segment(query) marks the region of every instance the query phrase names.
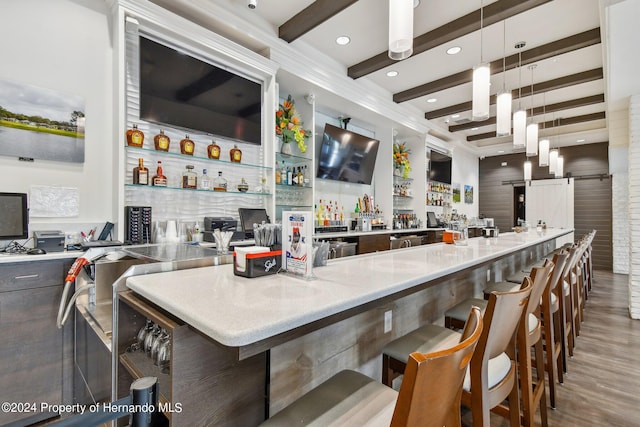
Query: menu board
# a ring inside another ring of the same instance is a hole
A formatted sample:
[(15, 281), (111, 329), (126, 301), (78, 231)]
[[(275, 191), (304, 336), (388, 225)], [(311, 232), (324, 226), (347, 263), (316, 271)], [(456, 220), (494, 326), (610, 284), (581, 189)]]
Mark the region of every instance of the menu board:
[(282, 265), (282, 269), (289, 273), (309, 279), (313, 278), (313, 246), (312, 242), (313, 224), (313, 213), (310, 211), (284, 211), (282, 215), (283, 220)]

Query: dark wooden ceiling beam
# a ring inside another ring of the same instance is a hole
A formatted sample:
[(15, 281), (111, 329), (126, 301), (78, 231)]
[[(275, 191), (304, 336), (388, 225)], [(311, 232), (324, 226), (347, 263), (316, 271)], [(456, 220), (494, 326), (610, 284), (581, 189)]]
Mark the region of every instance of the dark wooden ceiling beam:
[(280, 26), (278, 30), (280, 38), (290, 43), (343, 10), (357, 2), (359, 0), (317, 0)]
[[(413, 43), (413, 56), (434, 48), (480, 29), (480, 21), (481, 13), (479, 9), (431, 31), (414, 38)], [(552, 0), (499, 0), (483, 8), (483, 16), (484, 26), (488, 26), (546, 3)], [(355, 79), (372, 73), (397, 62), (389, 58), (387, 50), (348, 68), (348, 75)]]
[[(603, 79), (603, 68), (597, 68), (595, 69), (586, 71), (566, 76), (544, 82), (537, 83), (533, 85), (533, 95), (559, 89), (570, 86), (588, 82)], [(471, 110), (472, 101), (465, 102), (440, 109), (425, 113), (425, 118), (429, 120), (449, 115)], [(521, 88), (512, 90), (512, 98), (515, 99), (523, 98), (532, 94), (532, 87), (529, 85)], [(494, 105), (496, 102), (496, 95), (491, 95), (489, 104)]]
[[(604, 94), (596, 95), (580, 98), (543, 106), (535, 107), (533, 110), (533, 116), (547, 113), (551, 113), (579, 107), (602, 103), (605, 101)], [(456, 132), (469, 129), (476, 127), (481, 127), (496, 124), (496, 117), (494, 116), (484, 121), (475, 122), (471, 121), (470, 122), (457, 125), (452, 125), (447, 128), (451, 132)], [(529, 113), (532, 110), (528, 110)]]
[[(522, 66), (530, 64), (552, 57), (593, 45), (601, 43), (600, 32), (600, 28), (596, 28), (575, 35), (521, 52), (522, 58)], [(393, 100), (398, 103), (407, 101), (433, 93), (471, 82), (472, 78), (473, 70), (467, 70), (399, 92), (393, 95)], [(517, 68), (519, 63), (519, 54), (515, 54), (505, 58), (505, 69), (509, 70)], [(491, 75), (503, 72), (503, 59), (498, 59), (490, 63)]]
[[(538, 123), (538, 126), (543, 125), (544, 129), (571, 125), (593, 121), (606, 119), (605, 111), (595, 113), (571, 117), (557, 119), (542, 123)], [(497, 137), (496, 136), (495, 132), (488, 132), (486, 133), (476, 134), (467, 136), (467, 141), (470, 142), (493, 138)]]

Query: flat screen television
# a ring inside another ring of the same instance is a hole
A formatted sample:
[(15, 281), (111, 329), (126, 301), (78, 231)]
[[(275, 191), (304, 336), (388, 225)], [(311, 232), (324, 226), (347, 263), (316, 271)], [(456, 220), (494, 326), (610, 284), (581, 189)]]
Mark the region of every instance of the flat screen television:
[(432, 150), (430, 154), (429, 180), (448, 184), (452, 183), (451, 177), (452, 165), (452, 159), (451, 157), (437, 152)]
[(24, 239), (28, 238), (28, 219), (27, 194), (21, 193), (8, 193), (2, 192), (0, 195), (0, 240)]
[(370, 185), (372, 180), (379, 145), (379, 141), (326, 123), (324, 130), (322, 142), (320, 149), (317, 174), (318, 178)]
[(222, 68), (141, 36), (139, 40), (140, 60), (140, 119), (155, 123), (159, 123), (249, 143), (261, 145), (262, 107), (262, 85)]

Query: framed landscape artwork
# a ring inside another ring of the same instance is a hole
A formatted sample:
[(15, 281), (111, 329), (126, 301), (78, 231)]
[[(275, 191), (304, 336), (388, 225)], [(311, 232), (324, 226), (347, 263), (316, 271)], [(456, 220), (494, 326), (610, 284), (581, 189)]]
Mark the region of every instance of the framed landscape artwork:
[(453, 183), (452, 186), (452, 201), (455, 203), (459, 203), (461, 200), (461, 187), (459, 183)]
[(472, 204), (473, 202), (473, 186), (469, 185), (465, 185), (464, 188), (464, 202), (467, 204)]
[(84, 163), (85, 127), (85, 102), (83, 97), (58, 91), (0, 79), (0, 155), (28, 160), (37, 159), (79, 163)]

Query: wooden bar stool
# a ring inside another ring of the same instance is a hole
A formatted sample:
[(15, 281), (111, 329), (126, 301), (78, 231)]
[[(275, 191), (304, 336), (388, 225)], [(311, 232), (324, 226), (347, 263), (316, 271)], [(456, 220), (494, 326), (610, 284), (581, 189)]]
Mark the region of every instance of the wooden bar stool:
[(461, 341), (450, 348), (426, 354), (416, 352), (409, 355), (403, 381), (399, 392), (387, 387), (360, 373), (348, 370), (342, 371), (309, 392), (264, 422), (260, 426), (319, 426), (368, 426), (425, 427), (460, 426), (460, 405), (462, 385), (469, 362), (483, 330), (483, 320), (479, 309), (475, 308), (469, 314), (469, 326), (461, 336)]
[(548, 284), (543, 293), (541, 304), (541, 314), (543, 330), (543, 337), (546, 363), (545, 364), (545, 369), (547, 373), (549, 386), (550, 406), (556, 409), (556, 383), (563, 383), (562, 347), (562, 335), (561, 324), (563, 320), (561, 316), (560, 303), (562, 296), (562, 292), (561, 288), (563, 271), (568, 257), (568, 252), (564, 251), (553, 255), (554, 268)]
[[(474, 367), (469, 369), (464, 382), (462, 394), (462, 403), (472, 409), (474, 426), (489, 426), (489, 412), (493, 411), (510, 419), (512, 427), (520, 425), (520, 408), (516, 376), (515, 351), (515, 332), (527, 304), (531, 288), (531, 280), (527, 277), (521, 289), (505, 293), (493, 293), (488, 301), (476, 300), (486, 305), (483, 317), (484, 325), (482, 334), (471, 361)], [(420, 342), (411, 333), (390, 343), (383, 350), (387, 355), (395, 354), (405, 347), (407, 342)], [(509, 407), (501, 404), (509, 396)], [(448, 333), (442, 336), (448, 337)]]

